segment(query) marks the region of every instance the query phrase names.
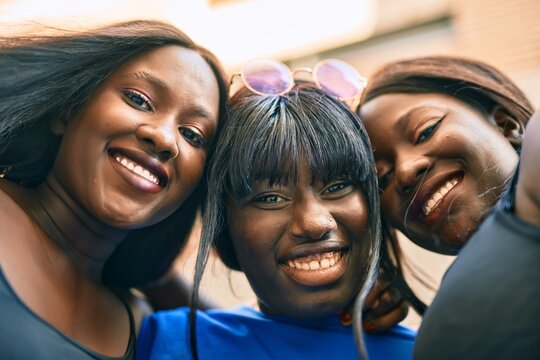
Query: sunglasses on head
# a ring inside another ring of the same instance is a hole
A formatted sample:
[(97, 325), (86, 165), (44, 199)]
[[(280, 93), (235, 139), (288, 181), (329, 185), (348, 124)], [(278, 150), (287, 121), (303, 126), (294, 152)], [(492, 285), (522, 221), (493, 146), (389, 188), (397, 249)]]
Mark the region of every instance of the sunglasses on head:
[(350, 106), (354, 110), (359, 102), (361, 95), (367, 84), (367, 79), (360, 75), (354, 67), (343, 61), (335, 59), (327, 59), (319, 62), (313, 69), (307, 68), (301, 68), (293, 70), (281, 62), (271, 59), (253, 59), (244, 64), (240, 73), (235, 75), (240, 76), (245, 86), (251, 91), (260, 95), (273, 95), (277, 96), (282, 95), (290, 91), (295, 86), (295, 78), (298, 73), (302, 72), (311, 74), (312, 79), (315, 85), (330, 95), (335, 97), (344, 102), (354, 101)]

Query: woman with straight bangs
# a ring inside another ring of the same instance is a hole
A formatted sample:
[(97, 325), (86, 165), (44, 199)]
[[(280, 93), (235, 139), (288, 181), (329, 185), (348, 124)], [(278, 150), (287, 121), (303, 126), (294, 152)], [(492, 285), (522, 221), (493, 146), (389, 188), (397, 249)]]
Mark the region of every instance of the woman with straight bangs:
[(61, 32), (48, 36), (33, 35), (0, 37), (0, 251), (0, 359), (134, 359), (136, 328), (140, 314), (132, 314), (128, 289), (155, 281), (169, 268), (185, 242), (206, 187), (201, 179), (223, 122), (227, 95), (224, 77), (214, 56), (173, 26), (158, 21), (131, 21), (80, 32)]
[[(223, 358), (246, 359), (305, 358), (316, 359), (369, 357), (373, 359), (410, 358), (414, 335), (411, 330), (398, 326), (379, 334), (361, 335), (361, 312), (352, 308), (360, 309), (377, 273), (380, 239), (379, 199), (369, 140), (358, 118), (345, 104), (309, 83), (302, 83), (279, 95), (257, 94), (245, 88), (236, 93), (230, 101), (229, 119), (218, 142), (209, 170), (208, 188), (195, 284), (197, 288), (212, 245), (228, 268), (244, 272), (258, 299), (258, 309), (242, 306), (227, 310), (194, 311), (187, 308), (155, 313), (143, 322), (138, 352), (142, 359), (169, 357), (209, 359)], [(358, 338), (357, 349), (351, 323), (352, 313)]]
[[(507, 77), (495, 68), (479, 61), (447, 57), (428, 57), (400, 61), (386, 65), (372, 77), (359, 111), (372, 141), (381, 191), (381, 205), (384, 219), (388, 226), (390, 248), (397, 252), (398, 286), (408, 292), (400, 273), (400, 253), (396, 246), (394, 229), (398, 229), (419, 246), (443, 254), (460, 254), (445, 276), (440, 289), (422, 324), (415, 349), (415, 357), (420, 359), (493, 358), (539, 358), (540, 307), (535, 299), (540, 296), (540, 245), (540, 188), (537, 180), (540, 167), (532, 160), (540, 151), (529, 139), (540, 136), (537, 116), (529, 120), (534, 110), (523, 92)], [(408, 293), (414, 306), (422, 312), (425, 307), (413, 294)]]

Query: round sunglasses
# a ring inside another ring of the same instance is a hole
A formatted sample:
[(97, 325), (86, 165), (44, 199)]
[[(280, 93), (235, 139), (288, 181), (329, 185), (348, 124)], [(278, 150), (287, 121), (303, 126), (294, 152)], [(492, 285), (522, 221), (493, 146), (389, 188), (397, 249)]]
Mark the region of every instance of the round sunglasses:
[[(245, 86), (251, 91), (260, 95), (282, 95), (288, 92), (294, 87), (296, 74), (303, 72), (311, 74), (314, 83), (325, 92), (345, 102), (356, 99), (353, 104), (357, 104), (363, 91), (367, 85), (367, 79), (359, 74), (357, 70), (351, 65), (343, 61), (336, 59), (327, 59), (319, 62), (313, 69), (307, 68), (300, 68), (292, 71), (288, 66), (281, 62), (273, 59), (253, 59), (244, 64), (240, 73), (235, 75), (240, 75)], [(353, 110), (357, 106), (351, 106)]]

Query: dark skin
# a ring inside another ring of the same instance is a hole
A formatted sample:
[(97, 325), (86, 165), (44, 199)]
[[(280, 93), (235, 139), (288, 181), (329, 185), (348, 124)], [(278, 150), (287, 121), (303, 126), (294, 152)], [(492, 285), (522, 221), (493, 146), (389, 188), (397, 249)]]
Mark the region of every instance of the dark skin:
[(258, 298), (260, 308), (265, 314), (304, 319), (313, 319), (340, 313), (354, 301), (366, 269), (365, 265), (370, 241), (367, 224), (368, 211), (364, 197), (358, 186), (339, 179), (325, 182), (313, 178), (307, 167), (302, 167), (297, 180), (283, 185), (270, 185), (266, 182), (255, 182), (252, 192), (244, 199), (228, 201), (229, 220), (228, 229), (239, 263)]
[[(365, 330), (371, 332), (377, 332), (387, 330), (401, 321), (407, 316), (408, 310), (408, 305), (404, 300), (402, 294), (392, 287), (382, 274), (375, 285), (372, 289), (365, 302), (364, 323)], [(162, 279), (141, 289), (155, 310), (173, 309), (179, 307), (188, 305), (190, 300), (189, 296), (191, 289), (190, 284), (177, 272), (172, 268)], [(219, 304), (210, 299), (202, 297), (198, 304), (198, 308), (205, 309), (219, 307)]]
[(401, 231), (417, 244), (425, 249), (454, 256), (464, 244), (489, 210), (494, 205), (504, 188), (504, 183), (512, 176), (518, 161), (518, 156), (512, 145), (519, 141), (522, 128), (520, 124), (499, 108), (495, 108), (489, 113), (484, 113), (461, 101), (446, 95), (434, 94), (387, 94), (374, 98), (362, 106), (361, 115), (372, 141), (380, 185), (383, 215), (390, 224)]
[[(520, 143), (523, 126), (498, 107), (485, 114), (463, 102), (445, 95), (434, 94), (387, 94), (374, 98), (362, 106), (361, 114), (373, 144), (378, 173), (383, 192), (381, 198), (383, 213), (391, 224), (406, 234), (412, 241), (429, 250), (445, 254), (455, 254), (463, 245), (486, 213), (499, 197), (505, 181), (510, 178), (518, 160), (517, 154), (512, 146)], [(429, 184), (439, 184), (449, 178), (457, 178), (458, 182), (453, 192), (441, 206), (434, 207), (431, 216), (432, 224), (427, 224), (426, 219), (418, 210), (422, 211), (428, 200), (439, 186)]]
[(409, 306), (404, 297), (396, 288), (392, 286), (390, 281), (382, 274), (381, 274), (375, 285), (371, 290), (366, 299), (364, 305), (364, 312), (363, 325), (365, 330), (369, 332), (377, 332), (387, 330), (396, 325), (405, 319), (409, 310)]
[(208, 64), (196, 53), (178, 46), (167, 46), (152, 50), (123, 65), (97, 89), (81, 113), (68, 121), (58, 119), (52, 125), (52, 131), (62, 136), (62, 143), (54, 165), (45, 182), (36, 189), (25, 188), (5, 180), (0, 180), (0, 263), (3, 271), (19, 298), (37, 315), (64, 334), (92, 350), (111, 356), (124, 355), (129, 340), (130, 328), (128, 314), (120, 298), (100, 282), (103, 266), (116, 247), (131, 231), (157, 223), (173, 213), (190, 194), (202, 175), (207, 153), (217, 127), (219, 96), (217, 82)]
[[(1, 227), (7, 236), (2, 236), (0, 244), (0, 260), (3, 272), (18, 295), (29, 308), (57, 329), (92, 349), (98, 349), (102, 352), (118, 356), (124, 353), (128, 343), (129, 322), (125, 307), (115, 295), (90, 278), (86, 271), (74, 265), (73, 260), (56, 242), (51, 240), (47, 233), (55, 231), (50, 221), (40, 221), (40, 212), (36, 207), (36, 197), (49, 194), (49, 189), (42, 189), (46, 193), (31, 192), (6, 181), (1, 181), (0, 186)], [(78, 220), (73, 212), (62, 211), (68, 221), (76, 224)], [(122, 234), (111, 231), (109, 239), (114, 239), (118, 243), (123, 238)], [(90, 272), (94, 275), (99, 264), (86, 262)], [(91, 239), (88, 232), (85, 241), (92, 240), (103, 241), (104, 237)], [(104, 254), (110, 250), (106, 246), (98, 250)], [(106, 322), (109, 326), (103, 327)], [(57, 189), (57, 184), (52, 186)]]
[[(364, 329), (369, 332), (378, 332), (387, 330), (405, 319), (409, 311), (409, 307), (403, 296), (398, 290), (394, 288), (384, 275), (381, 275), (367, 297), (364, 306)], [(147, 285), (141, 289), (154, 310), (166, 310), (189, 305), (190, 301), (191, 285), (178, 273), (172, 268), (160, 281)], [(217, 308), (221, 306), (212, 299), (203, 296), (199, 299), (198, 308), (203, 309)]]

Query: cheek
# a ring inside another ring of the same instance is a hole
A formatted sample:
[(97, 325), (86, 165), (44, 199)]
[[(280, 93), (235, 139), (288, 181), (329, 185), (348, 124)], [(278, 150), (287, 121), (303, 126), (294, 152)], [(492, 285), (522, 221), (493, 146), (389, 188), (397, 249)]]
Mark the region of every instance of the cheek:
[(206, 160), (206, 153), (199, 149), (190, 148), (187, 145), (180, 148), (178, 159), (177, 157), (175, 166), (176, 172), (175, 176), (176, 183), (180, 184), (178, 191), (180, 193), (193, 190), (198, 184), (203, 174)]
[(228, 229), (230, 238), (238, 258), (240, 264), (249, 263), (253, 261), (260, 262), (270, 257), (273, 257), (273, 250), (277, 243), (282, 233), (282, 229), (274, 217), (270, 214), (263, 214), (256, 210), (252, 209), (246, 209), (246, 211), (239, 211), (231, 213)]
[(347, 231), (354, 240), (358, 239), (363, 242), (363, 238), (367, 235), (369, 228), (369, 211), (363, 196), (359, 194), (351, 199), (347, 203), (340, 206), (341, 211), (338, 219), (347, 229)]
[(93, 132), (81, 125), (77, 124), (69, 125), (64, 133), (62, 139), (55, 161), (53, 168), (53, 172), (60, 182), (70, 191), (74, 191), (69, 183), (76, 182), (87, 181), (91, 183), (95, 177), (97, 172), (96, 167), (107, 154), (103, 150), (105, 145), (95, 137)]
[[(396, 197), (397, 196), (391, 196), (390, 192), (393, 190), (389, 189), (381, 195), (381, 212), (383, 219), (389, 223), (393, 227), (401, 229), (404, 216), (407, 209), (406, 205), (401, 205)], [(400, 212), (403, 211), (403, 214)]]

